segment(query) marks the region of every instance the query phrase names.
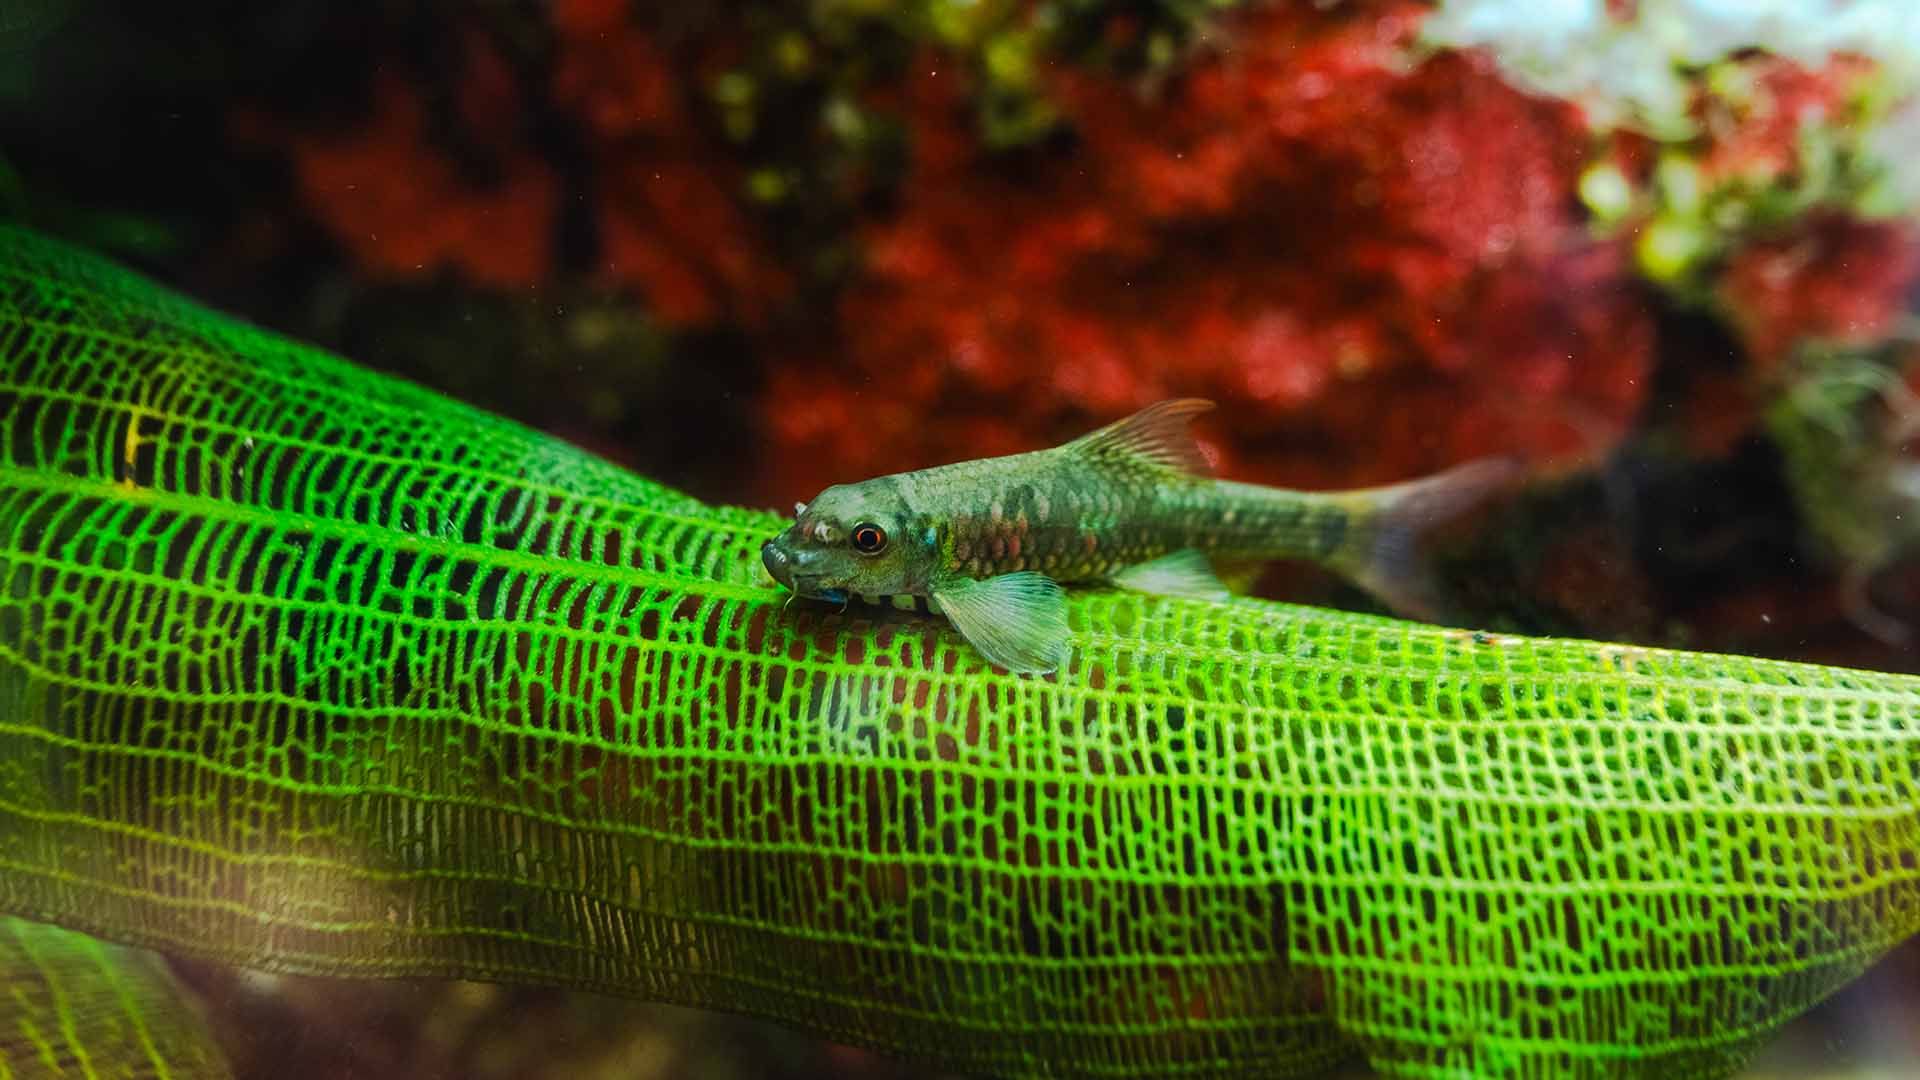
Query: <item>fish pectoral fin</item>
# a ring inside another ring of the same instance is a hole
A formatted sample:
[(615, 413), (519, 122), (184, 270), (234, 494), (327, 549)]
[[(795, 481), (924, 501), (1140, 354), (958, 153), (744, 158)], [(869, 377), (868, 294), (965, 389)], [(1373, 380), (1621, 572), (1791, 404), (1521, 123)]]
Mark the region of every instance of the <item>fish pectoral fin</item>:
[(1065, 598), (1061, 587), (1049, 577), (1030, 570), (979, 580), (961, 578), (936, 586), (932, 595), (953, 626), (991, 662), (1016, 673), (1043, 674), (1057, 669), (1066, 661), (1070, 648)]
[(1197, 549), (1188, 548), (1175, 551), (1151, 560), (1124, 568), (1111, 576), (1113, 584), (1128, 590), (1154, 595), (1210, 600), (1226, 600), (1232, 595), (1218, 577), (1206, 556)]
[(1193, 417), (1213, 408), (1213, 403), (1204, 399), (1188, 398), (1162, 401), (1063, 445), (1060, 450), (1075, 456), (1116, 464), (1207, 476), (1211, 468), (1187, 426)]

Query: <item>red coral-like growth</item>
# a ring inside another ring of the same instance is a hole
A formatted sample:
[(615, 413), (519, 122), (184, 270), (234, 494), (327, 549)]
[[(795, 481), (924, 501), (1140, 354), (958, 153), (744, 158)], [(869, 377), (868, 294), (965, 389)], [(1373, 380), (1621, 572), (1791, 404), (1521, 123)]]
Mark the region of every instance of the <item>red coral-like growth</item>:
[(639, 285), (655, 314), (672, 323), (708, 323), (728, 314), (753, 324), (791, 288), (788, 278), (763, 252), (753, 225), (736, 201), (738, 170), (697, 127), (681, 89), (698, 60), (678, 69), (646, 33), (626, 20), (626, 4), (607, 0), (570, 0), (555, 7), (552, 18), (559, 38), (559, 58), (553, 89), (557, 104), (580, 119), (595, 167), (596, 209), (602, 253), (601, 269), (610, 279)]
[(1653, 335), (1617, 247), (1588, 238), (1572, 194), (1587, 135), (1574, 110), (1516, 93), (1475, 57), (1448, 54), (1410, 68), (1407, 51), (1421, 8), (1393, 3), (1344, 6), (1336, 15), (1287, 4), (1234, 24), (1231, 50), (1201, 64), (1157, 99), (1111, 79), (1057, 71), (1052, 83), (1077, 136), (1072, 152), (1013, 161), (992, 158), (970, 136), (959, 78), (930, 62), (911, 89), (915, 160), (896, 215), (866, 230), (867, 275), (847, 292), (839, 314), (844, 354), (775, 372), (769, 403), (769, 497), (902, 467), (1022, 448), (1038, 438), (1063, 436), (1166, 395), (1202, 395), (1220, 401), (1231, 440), (1212, 447), (1226, 473), (1324, 486), (1404, 477), (1490, 451), (1568, 456), (1606, 448), (1621, 434), (1643, 398)]
[(384, 77), (377, 83), (373, 113), (364, 125), (344, 135), (297, 134), (288, 140), (304, 200), (364, 267), (382, 276), (408, 277), (452, 267), (481, 284), (499, 287), (533, 282), (545, 273), (551, 261), (551, 229), (557, 194), (556, 178), (542, 160), (497, 133), (514, 131), (518, 100), (501, 60), (476, 37), (467, 38), (469, 79), (460, 103), (465, 115), (492, 117), (488, 124), (469, 123), (474, 131), (495, 133), (489, 156), (494, 167), (490, 177), (467, 176), (450, 156), (428, 145), (426, 111), (418, 94), (398, 77)]
[(452, 117), (431, 122), (420, 89), (396, 73), (384, 76), (376, 87), (375, 107), (365, 123), (340, 135), (297, 134), (287, 137), (305, 201), (362, 265), (382, 275), (405, 276), (451, 267), (481, 286), (531, 286), (551, 276), (560, 184), (552, 168), (521, 136), (527, 96), (546, 94), (555, 114), (573, 119), (585, 145), (601, 274), (616, 283), (637, 286), (655, 315), (672, 324), (703, 324), (731, 318), (752, 324), (790, 290), (788, 278), (767, 255), (737, 197), (738, 171), (720, 145), (697, 124), (681, 88), (700, 83), (701, 55), (670, 59), (630, 17), (626, 0), (563, 0), (551, 9), (557, 44), (551, 87), (523, 86), (482, 33), (467, 27)]
[(1699, 161), (1703, 182), (1710, 186), (1739, 181), (1760, 189), (1791, 181), (1802, 167), (1801, 134), (1807, 128), (1836, 126), (1846, 118), (1849, 98), (1875, 69), (1871, 63), (1859, 57), (1837, 56), (1820, 68), (1808, 68), (1789, 58), (1760, 54), (1740, 61), (1739, 70), (1748, 89), (1736, 103), (1723, 96), (1702, 93), (1696, 107), (1707, 142)]
[[(1862, 345), (1882, 339), (1900, 316), (1920, 266), (1913, 228), (1902, 222), (1864, 222), (1836, 209), (1800, 215), (1783, 233), (1761, 236), (1735, 251), (1719, 275), (1717, 289), (1760, 372), (1769, 371), (1799, 341), (1812, 337)], [(1808, 169), (1803, 134), (1808, 128), (1840, 125), (1848, 121), (1849, 98), (1874, 68), (1863, 59), (1841, 56), (1814, 70), (1784, 58), (1755, 56), (1740, 64), (1749, 90), (1738, 103), (1704, 94), (1699, 106), (1707, 139), (1699, 160), (1703, 185), (1714, 187), (1737, 183), (1758, 191), (1798, 183)]]
[(1898, 222), (1865, 222), (1835, 212), (1804, 217), (1787, 234), (1752, 243), (1735, 254), (1721, 279), (1719, 291), (1756, 362), (1764, 369), (1773, 367), (1801, 339), (1816, 338), (1854, 344), (1868, 344), (1884, 339), (1901, 316), (1920, 271), (1920, 251), (1912, 226)]

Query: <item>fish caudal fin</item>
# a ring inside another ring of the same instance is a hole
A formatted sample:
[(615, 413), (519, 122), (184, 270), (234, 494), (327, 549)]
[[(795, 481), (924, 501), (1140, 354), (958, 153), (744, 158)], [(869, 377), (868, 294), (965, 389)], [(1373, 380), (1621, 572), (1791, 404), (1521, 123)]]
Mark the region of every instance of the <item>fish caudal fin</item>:
[(1045, 674), (1065, 664), (1070, 648), (1065, 599), (1061, 587), (1047, 576), (1030, 570), (979, 580), (960, 578), (935, 586), (932, 596), (954, 627), (991, 662), (1016, 673)]
[(1096, 462), (1136, 469), (1143, 468), (1184, 474), (1207, 475), (1211, 468), (1189, 429), (1191, 418), (1213, 408), (1213, 403), (1204, 399), (1167, 399), (1059, 447), (1063, 452)]
[(1428, 531), (1517, 484), (1526, 471), (1523, 463), (1510, 457), (1475, 460), (1418, 480), (1348, 493), (1340, 497), (1352, 503), (1355, 523), (1343, 548), (1327, 560), (1331, 566), (1384, 602), (1398, 614), (1430, 621), (1443, 621), (1447, 606), (1421, 542)]

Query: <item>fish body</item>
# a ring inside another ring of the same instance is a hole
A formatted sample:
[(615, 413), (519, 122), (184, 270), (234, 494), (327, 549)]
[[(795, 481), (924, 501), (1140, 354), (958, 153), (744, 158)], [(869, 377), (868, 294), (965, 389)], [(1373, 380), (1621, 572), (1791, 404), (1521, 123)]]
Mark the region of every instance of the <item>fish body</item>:
[(879, 478), (868, 483), (892, 486), (914, 522), (937, 529), (936, 570), (976, 578), (1037, 570), (1064, 584), (1103, 580), (1124, 569), (1186, 548), (1227, 559), (1291, 556), (1323, 560), (1340, 549), (1354, 515), (1338, 498), (1214, 480), (1188, 474), (1154, 476), (1143, 471), (1088, 466), (1060, 456), (1057, 449)]
[(1067, 633), (1061, 584), (1105, 582), (1158, 594), (1224, 599), (1228, 592), (1211, 570), (1211, 558), (1239, 562), (1301, 557), (1335, 567), (1407, 614), (1429, 614), (1433, 605), (1412, 557), (1413, 533), (1511, 476), (1510, 462), (1475, 462), (1415, 483), (1345, 492), (1305, 492), (1213, 479), (1186, 427), (1191, 418), (1211, 406), (1203, 400), (1180, 399), (1160, 403), (1086, 436), (1048, 450), (963, 462), (829, 488), (797, 510), (795, 523), (762, 550), (770, 575), (797, 594), (838, 601), (859, 597), (908, 605), (923, 597), (993, 661), (1014, 671), (1045, 672), (1065, 661)]

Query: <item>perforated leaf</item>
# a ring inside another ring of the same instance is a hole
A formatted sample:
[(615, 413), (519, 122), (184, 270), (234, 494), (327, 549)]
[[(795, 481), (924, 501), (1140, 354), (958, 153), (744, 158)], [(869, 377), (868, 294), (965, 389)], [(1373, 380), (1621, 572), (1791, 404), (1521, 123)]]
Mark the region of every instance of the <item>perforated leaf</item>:
[(1073, 662), (1046, 680), (997, 674), (937, 619), (785, 605), (754, 561), (774, 516), (706, 507), (532, 432), (205, 311), (101, 262), (21, 232), (0, 232), (0, 908), (112, 938), (260, 967), (364, 976), (454, 975), (598, 989), (755, 1013), (822, 1034), (985, 1073), (1303, 1075), (1359, 1053), (1398, 1076), (1713, 1076), (1728, 1073), (1756, 1043), (1920, 926), (1920, 680), (1800, 665), (1575, 642), (1499, 638), (1244, 599), (1220, 605), (1102, 591), (1072, 596)]

